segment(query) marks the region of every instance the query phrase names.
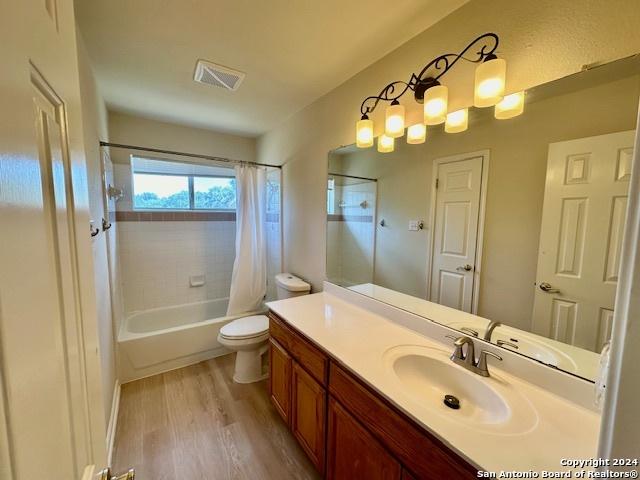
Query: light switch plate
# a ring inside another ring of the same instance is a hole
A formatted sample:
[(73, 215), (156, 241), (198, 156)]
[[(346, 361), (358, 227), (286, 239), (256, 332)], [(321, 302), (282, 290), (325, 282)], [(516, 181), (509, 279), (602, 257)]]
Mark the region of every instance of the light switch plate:
[(417, 220), (410, 220), (409, 223), (409, 231), (418, 231), (419, 229), (419, 221)]

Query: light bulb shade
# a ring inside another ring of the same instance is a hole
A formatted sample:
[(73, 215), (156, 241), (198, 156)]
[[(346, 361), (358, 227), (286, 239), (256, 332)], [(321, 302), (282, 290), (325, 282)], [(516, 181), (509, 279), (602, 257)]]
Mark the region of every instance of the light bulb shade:
[(515, 93), (505, 96), (495, 107), (495, 119), (509, 119), (522, 114), (524, 109), (524, 91)]
[(372, 147), (374, 141), (373, 126), (373, 121), (369, 119), (363, 119), (358, 121), (356, 125), (356, 141), (357, 147), (362, 148)]
[(405, 118), (405, 106), (398, 104), (392, 104), (386, 109), (385, 116), (385, 134), (390, 137), (395, 138), (400, 137), (404, 134)]
[(407, 130), (407, 144), (420, 144), (425, 142), (426, 136), (426, 127), (423, 123), (420, 123), (409, 126)]
[(394, 138), (383, 134), (378, 137), (377, 148), (378, 152), (385, 153), (393, 152), (394, 148)]
[(504, 94), (506, 74), (506, 61), (503, 59), (496, 58), (484, 62), (477, 67), (475, 73), (475, 82), (474, 105), (477, 107), (488, 107), (493, 106), (502, 100)]
[(444, 128), (446, 133), (456, 133), (461, 132), (467, 130), (468, 126), (468, 109), (464, 108), (447, 114)]
[(438, 85), (427, 89), (424, 95), (424, 124), (429, 125), (436, 125), (444, 122), (445, 120), (448, 106), (448, 88), (443, 85)]

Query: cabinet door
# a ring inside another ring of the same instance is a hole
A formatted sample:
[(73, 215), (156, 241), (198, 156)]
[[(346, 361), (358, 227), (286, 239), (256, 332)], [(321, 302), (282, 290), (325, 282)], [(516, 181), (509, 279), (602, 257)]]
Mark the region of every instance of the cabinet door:
[(381, 480), (401, 480), (401, 466), (377, 441), (370, 433), (366, 430), (338, 403), (330, 397), (328, 415), (328, 444), (327, 479), (332, 480), (350, 480), (354, 479)]
[(320, 473), (324, 473), (325, 444), (326, 390), (294, 360), (292, 374), (292, 403), (291, 428), (293, 433)]
[(291, 402), (291, 388), (292, 360), (289, 354), (284, 350), (282, 346), (272, 339), (270, 339), (270, 370), (269, 391), (272, 403), (287, 424), (290, 424)]

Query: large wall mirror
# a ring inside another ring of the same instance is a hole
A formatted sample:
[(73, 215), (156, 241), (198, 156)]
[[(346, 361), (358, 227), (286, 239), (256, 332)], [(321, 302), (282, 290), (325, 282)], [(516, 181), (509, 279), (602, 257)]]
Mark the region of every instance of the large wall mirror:
[(619, 267), (640, 92), (640, 56), (595, 67), (527, 91), (524, 114), (508, 120), (495, 120), (492, 109), (470, 109), (468, 131), (446, 134), (441, 126), (428, 127), (426, 143), (408, 146), (405, 137), (396, 139), (395, 151), (387, 153), (347, 146), (329, 152), (327, 195), (327, 280), (410, 311), (592, 381), (597, 375), (599, 354), (610, 338)]

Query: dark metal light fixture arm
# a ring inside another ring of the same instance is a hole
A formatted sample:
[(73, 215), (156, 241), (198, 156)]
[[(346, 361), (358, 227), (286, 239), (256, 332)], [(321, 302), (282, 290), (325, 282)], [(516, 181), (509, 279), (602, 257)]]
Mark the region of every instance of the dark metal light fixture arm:
[[(380, 101), (392, 102), (398, 100), (409, 90), (415, 91), (416, 100), (421, 104), (425, 90), (430, 87), (439, 84), (439, 79), (461, 59), (473, 63), (479, 63), (494, 58), (499, 42), (499, 37), (494, 33), (485, 33), (472, 41), (458, 54), (450, 53), (441, 55), (428, 63), (418, 74), (412, 73), (408, 82), (400, 81), (392, 82), (382, 89), (378, 95), (373, 95), (365, 98), (361, 105), (361, 114), (365, 116), (374, 111)], [(474, 58), (464, 56), (477, 45), (481, 45)], [(431, 71), (432, 75), (426, 75)], [(398, 85), (403, 87), (397, 89)]]

